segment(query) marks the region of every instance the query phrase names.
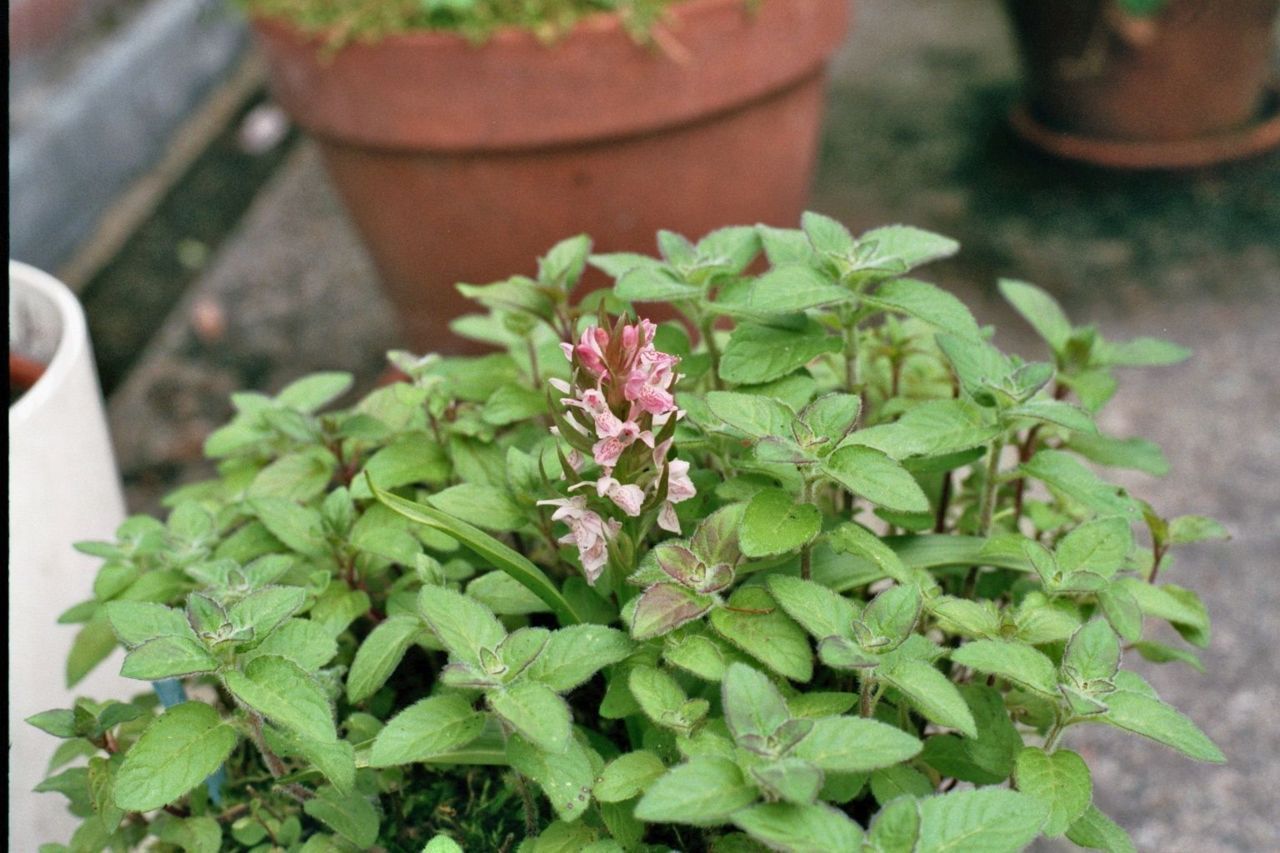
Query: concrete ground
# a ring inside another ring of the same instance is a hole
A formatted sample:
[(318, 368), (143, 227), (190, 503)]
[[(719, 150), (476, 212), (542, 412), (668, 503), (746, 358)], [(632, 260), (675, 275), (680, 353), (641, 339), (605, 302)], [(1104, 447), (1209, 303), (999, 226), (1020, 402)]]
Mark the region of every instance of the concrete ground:
[[(1221, 518), (1233, 535), (1231, 542), (1186, 551), (1164, 577), (1201, 591), (1215, 620), (1213, 646), (1203, 657), (1210, 674), (1136, 664), (1167, 699), (1195, 719), (1231, 758), (1225, 767), (1199, 766), (1166, 749), (1115, 731), (1074, 731), (1069, 740), (1095, 767), (1095, 802), (1128, 829), (1142, 851), (1280, 850), (1273, 805), (1280, 782), (1280, 729), (1270, 715), (1280, 704), (1280, 666), (1271, 650), (1280, 629), (1280, 427), (1280, 154), (1186, 175), (1117, 175), (1053, 162), (1021, 147), (1004, 130), (1001, 117), (1014, 96), (1017, 72), (998, 4), (987, 0), (865, 0), (857, 5), (855, 27), (835, 64), (813, 208), (840, 217), (856, 229), (904, 221), (960, 238), (963, 254), (930, 275), (969, 301), (982, 321), (997, 323), (1002, 344), (1032, 355), (1037, 350), (1026, 329), (993, 295), (998, 275), (1032, 280), (1055, 292), (1078, 321), (1094, 322), (1110, 337), (1158, 335), (1194, 348), (1196, 356), (1181, 367), (1131, 372), (1103, 422), (1111, 433), (1146, 436), (1162, 444), (1174, 468), (1162, 481), (1136, 475), (1125, 483), (1167, 515), (1198, 511)], [(396, 345), (390, 309), (379, 293), (372, 267), (330, 189), (314, 148), (303, 143), (278, 172), (108, 402), (131, 507), (154, 511), (159, 496), (177, 483), (201, 477), (200, 443), (230, 412), (226, 397), (237, 388), (276, 389), (295, 376), (318, 369), (350, 369), (366, 390), (383, 369), (382, 352)]]

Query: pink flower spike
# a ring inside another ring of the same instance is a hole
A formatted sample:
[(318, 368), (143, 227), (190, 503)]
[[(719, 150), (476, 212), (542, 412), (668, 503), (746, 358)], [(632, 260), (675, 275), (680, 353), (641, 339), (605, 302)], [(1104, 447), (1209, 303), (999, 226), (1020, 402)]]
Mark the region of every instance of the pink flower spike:
[(593, 456), (596, 462), (603, 467), (610, 470), (616, 465), (619, 458), (627, 447), (619, 438), (605, 438), (596, 442), (592, 448)]

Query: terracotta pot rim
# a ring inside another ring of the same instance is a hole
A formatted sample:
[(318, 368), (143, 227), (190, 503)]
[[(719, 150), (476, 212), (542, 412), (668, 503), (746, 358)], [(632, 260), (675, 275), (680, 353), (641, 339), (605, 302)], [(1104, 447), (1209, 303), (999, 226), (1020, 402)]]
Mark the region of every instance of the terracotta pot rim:
[(1227, 131), (1188, 139), (1170, 140), (1131, 140), (1093, 136), (1055, 129), (1038, 120), (1027, 102), (1019, 102), (1010, 111), (1008, 121), (1015, 133), (1025, 141), (1057, 157), (1115, 169), (1138, 170), (1170, 170), (1195, 168), (1244, 159), (1261, 154), (1280, 146), (1280, 82), (1267, 86), (1265, 105), (1260, 115), (1244, 126)]
[[(372, 41), (353, 41), (338, 49), (338, 53), (354, 48), (370, 49), (391, 44), (408, 47), (437, 48), (463, 45), (477, 50), (536, 45), (552, 51), (569, 39), (614, 38), (621, 34), (630, 40), (617, 11), (601, 10), (578, 19), (568, 29), (549, 40), (540, 39), (533, 31), (511, 24), (499, 26), (482, 40), (474, 41), (457, 31), (424, 29), (386, 35)], [(716, 12), (725, 7), (741, 5), (748, 14), (756, 14), (759, 10), (748, 8), (748, 0), (675, 0), (664, 9), (655, 26), (661, 26), (672, 21), (672, 16), (681, 21)], [(286, 33), (293, 38), (321, 46), (327, 33), (323, 30), (305, 30), (283, 16), (250, 15), (253, 25)], [(649, 49), (644, 44), (636, 43), (637, 50)], [(760, 2), (779, 2), (779, 0), (760, 0)]]
[(663, 53), (634, 43), (613, 12), (587, 18), (565, 38), (550, 47), (525, 30), (510, 29), (478, 47), (455, 33), (420, 32), (346, 47), (327, 59), (318, 54), (315, 42), (279, 20), (254, 22), (268, 61), (273, 92), (302, 128), (336, 143), (389, 151), (430, 151), (443, 154), (510, 153), (631, 139), (727, 114), (793, 88), (824, 73), (825, 64), (848, 30), (849, 0), (765, 0), (752, 12), (744, 0), (686, 0), (675, 5), (663, 28), (678, 46)]

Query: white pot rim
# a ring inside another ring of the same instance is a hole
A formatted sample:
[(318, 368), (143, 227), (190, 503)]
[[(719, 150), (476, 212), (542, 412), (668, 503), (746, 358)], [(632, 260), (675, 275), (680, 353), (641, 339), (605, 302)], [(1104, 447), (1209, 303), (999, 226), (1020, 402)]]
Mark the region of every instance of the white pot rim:
[(61, 323), (61, 334), (52, 358), (38, 381), (14, 404), (9, 407), (9, 420), (10, 428), (27, 420), (63, 385), (88, 344), (87, 327), (82, 307), (70, 289), (53, 276), (31, 265), (10, 259), (9, 264), (9, 282), (11, 288), (26, 288), (51, 302), (57, 310)]

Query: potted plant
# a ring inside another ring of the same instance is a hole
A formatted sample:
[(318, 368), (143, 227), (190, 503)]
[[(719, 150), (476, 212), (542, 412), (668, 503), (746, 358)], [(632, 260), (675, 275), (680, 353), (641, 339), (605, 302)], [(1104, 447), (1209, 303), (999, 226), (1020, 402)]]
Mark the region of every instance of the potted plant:
[(844, 38), (849, 0), (627, 0), (621, 3), (567, 0), (515, 4), (489, 0), (455, 2), (334, 4), (316, 0), (249, 0), (248, 8), (269, 64), (272, 87), (281, 104), (319, 143), (329, 174), (369, 249), (410, 343), (418, 348), (466, 348), (468, 343), (449, 336), (447, 323), (466, 309), (452, 284), (488, 281), (514, 272), (563, 235), (590, 231), (603, 251), (643, 251), (660, 226), (699, 234), (728, 222), (794, 223), (804, 206), (816, 155), (827, 59)]
[[(1133, 850), (1125, 832), (1093, 805), (1090, 769), (1066, 744), (1075, 725), (1101, 724), (1145, 736), (1201, 761), (1224, 761), (1220, 750), (1120, 658), (1195, 662), (1193, 650), (1154, 641), (1151, 622), (1171, 622), (1191, 647), (1206, 645), (1210, 621), (1196, 594), (1159, 577), (1175, 547), (1223, 534), (1207, 517), (1170, 518), (1096, 474), (1085, 462), (1158, 471), (1165, 461), (1153, 443), (1100, 433), (1093, 420), (1115, 390), (1113, 367), (1178, 362), (1187, 351), (1150, 338), (1117, 343), (1069, 322), (1048, 294), (1018, 281), (1000, 287), (1048, 343), (1052, 360), (1028, 362), (999, 352), (960, 301), (907, 273), (957, 249), (952, 240), (898, 225), (854, 237), (836, 221), (809, 213), (801, 229), (725, 228), (694, 243), (665, 231), (662, 257), (592, 255), (581, 238), (558, 244), (539, 265), (555, 285), (504, 281), (472, 293), (490, 310), (466, 325), (508, 349), (481, 357), (391, 356), (409, 378), (335, 409), (351, 382), (344, 374), (311, 375), (274, 394), (237, 394), (235, 419), (207, 439), (220, 476), (172, 494), (169, 519), (131, 518), (114, 543), (94, 543), (107, 575), (131, 579), (75, 609), (77, 618), (108, 622), (127, 651), (123, 674), (141, 679), (184, 677), (199, 697), (157, 714), (152, 700), (54, 709), (31, 718), (89, 760), (46, 781), (85, 816), (73, 847), (133, 846), (150, 837), (187, 849), (631, 851), (1018, 850), (1042, 834), (1108, 850)], [(584, 314), (571, 297), (588, 262), (617, 273), (613, 293)], [(648, 322), (644, 305), (662, 299), (695, 327), (732, 317), (736, 327), (692, 343), (685, 324)], [(217, 805), (199, 782), (221, 766), (226, 773)], [(762, 248), (769, 268), (747, 274)]]
[[(24, 263), (9, 261), (10, 370), (9, 445), (9, 651), (10, 707), (9, 800), (12, 815), (24, 815), (25, 830), (11, 839), (61, 833), (76, 825), (58, 802), (31, 793), (43, 778), (54, 744), (22, 723), (24, 718), (49, 706), (67, 704), (72, 698), (57, 664), (66, 659), (68, 681), (83, 678), (81, 648), (95, 640), (99, 649), (109, 653), (116, 643), (105, 623), (76, 648), (71, 627), (53, 628), (54, 619), (70, 606), (94, 594), (95, 559), (72, 550), (72, 544), (82, 539), (110, 536), (125, 517), (124, 500), (114, 459), (83, 312), (76, 298), (60, 281)], [(83, 686), (101, 695), (127, 696), (132, 685), (105, 669)]]
[(1130, 168), (1183, 168), (1251, 155), (1280, 144), (1280, 117), (1275, 92), (1267, 87), (1272, 73), (1277, 0), (1072, 0), (1006, 0), (1026, 73), (1028, 102), (1014, 112), (1014, 128), (1050, 152), (1103, 165)]

